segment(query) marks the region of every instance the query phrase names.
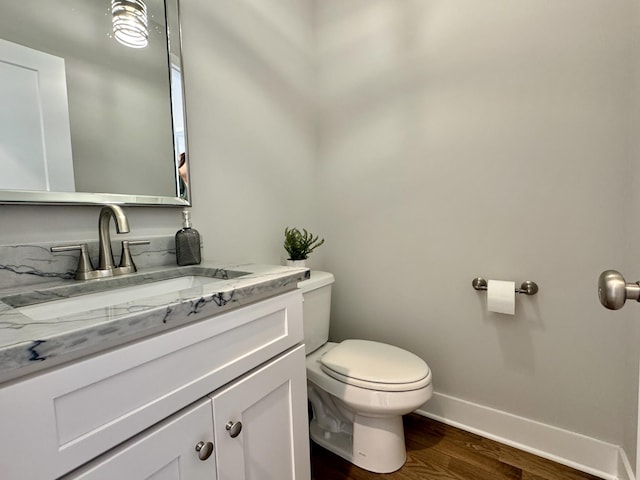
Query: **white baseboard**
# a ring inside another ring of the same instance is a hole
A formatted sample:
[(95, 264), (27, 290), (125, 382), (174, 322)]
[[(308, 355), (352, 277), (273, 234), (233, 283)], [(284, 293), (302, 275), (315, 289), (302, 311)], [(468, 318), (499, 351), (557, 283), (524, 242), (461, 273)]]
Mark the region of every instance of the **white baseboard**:
[(618, 446), (589, 437), (508, 413), (439, 393), (434, 393), (432, 398), (415, 412), (422, 415), (539, 456), (571, 467), (607, 480), (635, 480), (630, 464), (623, 450)]
[(619, 449), (618, 470), (618, 480), (637, 480), (633, 473), (632, 467), (624, 450), (621, 448)]

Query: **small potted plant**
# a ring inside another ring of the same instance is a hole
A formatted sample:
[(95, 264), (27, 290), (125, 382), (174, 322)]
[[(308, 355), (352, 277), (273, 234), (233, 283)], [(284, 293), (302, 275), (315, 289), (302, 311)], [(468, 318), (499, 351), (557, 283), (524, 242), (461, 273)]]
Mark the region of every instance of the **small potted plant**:
[(313, 251), (324, 243), (324, 239), (319, 239), (317, 235), (315, 236), (305, 229), (301, 231), (296, 228), (287, 228), (285, 230), (285, 234), (284, 247), (288, 254), (287, 265), (293, 266), (306, 267), (306, 260)]

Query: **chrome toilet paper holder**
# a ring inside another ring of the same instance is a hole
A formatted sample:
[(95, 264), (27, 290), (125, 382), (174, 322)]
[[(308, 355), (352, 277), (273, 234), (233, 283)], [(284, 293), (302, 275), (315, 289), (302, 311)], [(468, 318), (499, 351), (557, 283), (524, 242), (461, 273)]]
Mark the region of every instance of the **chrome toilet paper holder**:
[[(515, 293), (522, 294), (530, 295), (534, 295), (539, 292), (539, 287), (534, 281), (526, 281), (522, 282), (520, 288), (515, 288)], [(483, 290), (487, 290), (488, 286), (487, 280), (482, 277), (477, 277), (472, 280), (472, 285), (474, 289), (479, 291)]]

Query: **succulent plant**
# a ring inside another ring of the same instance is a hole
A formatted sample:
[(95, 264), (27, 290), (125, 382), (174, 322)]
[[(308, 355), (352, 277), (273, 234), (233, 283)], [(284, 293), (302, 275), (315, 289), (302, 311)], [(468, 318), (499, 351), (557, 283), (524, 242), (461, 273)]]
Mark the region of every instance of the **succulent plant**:
[(296, 228), (287, 228), (285, 230), (285, 236), (284, 247), (289, 255), (289, 260), (303, 260), (307, 259), (309, 254), (324, 243), (324, 238), (319, 240), (317, 235), (315, 236), (303, 228), (302, 232)]

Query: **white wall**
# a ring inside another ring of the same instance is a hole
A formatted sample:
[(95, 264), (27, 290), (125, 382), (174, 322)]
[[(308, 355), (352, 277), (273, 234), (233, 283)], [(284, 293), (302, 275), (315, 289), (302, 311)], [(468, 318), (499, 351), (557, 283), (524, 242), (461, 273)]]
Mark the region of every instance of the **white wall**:
[(294, 0), (220, 0), (213, 5), (205, 0), (185, 0), (181, 6), (189, 149), (191, 161), (191, 181), (193, 185), (194, 223), (205, 237), (205, 258), (233, 262), (279, 262), (285, 253), (282, 247), (285, 226), (314, 228), (311, 210), (313, 170), (316, 150), (312, 98), (314, 82), (312, 14), (310, 2)]
[[(44, 206), (0, 205), (0, 244), (5, 245), (22, 244), (38, 242), (58, 242), (62, 245), (76, 243), (82, 240), (90, 240), (97, 241), (98, 235), (98, 216), (101, 206)], [(130, 237), (143, 238), (149, 236), (173, 234), (180, 228), (182, 216), (179, 209), (169, 208), (125, 207), (131, 230)], [(112, 240), (117, 242), (115, 227), (111, 226)]]
[[(317, 34), (320, 68), (320, 150), (318, 182), (324, 195), (321, 212), (326, 267), (336, 274), (332, 336), (336, 339), (361, 337), (396, 343), (417, 353), (432, 366), (436, 391), (620, 445), (632, 410), (623, 408), (631, 379), (625, 376), (625, 336), (631, 329), (632, 311), (606, 312), (598, 303), (595, 285), (599, 272), (610, 267), (630, 271), (625, 249), (629, 236), (630, 166), (628, 162), (631, 104), (630, 1), (587, 0), (521, 2), (421, 0), (325, 0), (317, 3)], [(470, 280), (479, 275), (497, 279), (537, 281), (541, 292), (534, 298), (519, 298), (515, 317), (486, 313), (485, 294), (473, 291)]]

